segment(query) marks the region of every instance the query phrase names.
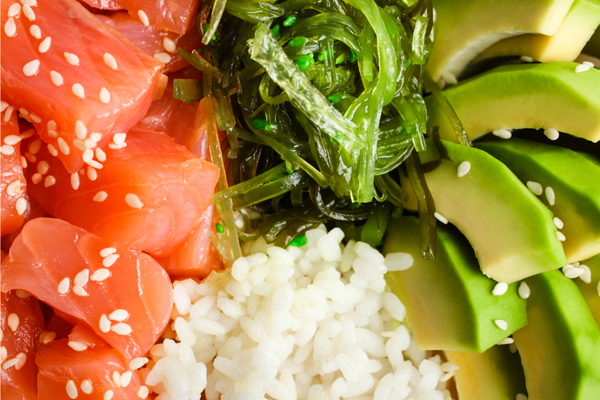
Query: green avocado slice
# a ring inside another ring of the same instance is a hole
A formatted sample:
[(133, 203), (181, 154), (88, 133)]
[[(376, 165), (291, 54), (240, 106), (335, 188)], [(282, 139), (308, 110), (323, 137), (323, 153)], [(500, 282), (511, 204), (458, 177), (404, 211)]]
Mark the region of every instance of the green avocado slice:
[[(453, 161), (442, 160), (440, 165), (434, 170), (425, 174), (426, 181), (435, 203), (437, 213), (456, 226), (469, 241), (474, 250), (482, 271), (488, 276), (497, 281), (511, 283), (542, 272), (560, 268), (566, 265), (566, 260), (561, 243), (557, 238), (552, 213), (504, 164), (482, 150), (444, 141), (448, 154)], [(422, 164), (438, 158), (434, 146), (428, 141), (426, 152), (420, 154)], [(415, 204), (414, 191), (405, 177), (401, 176), (402, 185), (410, 196), (407, 208)], [(467, 161), (470, 166), (468, 173), (462, 177), (458, 177), (458, 166)]]
[(456, 383), (458, 394), (460, 400), (515, 400), (518, 394), (526, 394), (525, 378), (520, 358), (518, 353), (510, 353), (509, 346), (499, 345), (492, 347), (481, 354), (473, 353), (445, 351), (445, 355), (448, 361), (456, 364), (459, 368), (455, 373), (454, 378)]
[(554, 214), (560, 221), (556, 221), (565, 238), (563, 245), (568, 263), (581, 261), (600, 253), (600, 167), (574, 151), (561, 147), (514, 138), (509, 140), (480, 143), (475, 145), (503, 162), (523, 183), (532, 182), (540, 184), (545, 192), (537, 196)]
[(455, 0), (433, 0), (433, 6), (436, 11), (435, 26), (435, 38), (430, 59), (427, 64), (427, 68), (435, 80), (441, 79), (446, 72), (458, 77), (470, 61), (482, 51), (493, 44), (505, 38), (526, 33), (538, 33), (546, 35), (552, 35), (556, 33), (572, 5), (573, 0), (513, 0), (491, 1)]
[(596, 256), (581, 262), (581, 266), (585, 265), (591, 270), (591, 282), (587, 283), (580, 279), (575, 280), (594, 318), (600, 327), (600, 254), (596, 255)]
[[(455, 228), (448, 226), (438, 226), (438, 252), (436, 258), (428, 261), (419, 256), (419, 220), (414, 217), (403, 217), (390, 224), (384, 246), (384, 254), (400, 252), (410, 254), (415, 262), (408, 270), (389, 272), (386, 276), (389, 288), (398, 296), (406, 307), (408, 318), (417, 347), (421, 350), (449, 350), (481, 353), (527, 324), (526, 309), (526, 301), (519, 297), (517, 283), (509, 285), (506, 294), (496, 296), (492, 293), (497, 283), (483, 275), (480, 270), (472, 249), (466, 239)], [(495, 320), (507, 321), (507, 329), (503, 330), (496, 325)]]
[(476, 59), (483, 59), (501, 56), (527, 56), (535, 60), (543, 62), (566, 61), (572, 61), (576, 59), (600, 23), (600, 2), (596, 0), (575, 0), (557, 32), (551, 36), (540, 34), (526, 34), (513, 37), (502, 40), (483, 51)]
[[(443, 91), (454, 108), (468, 135), (472, 140), (497, 129), (524, 128), (545, 129), (550, 128), (595, 142), (600, 141), (600, 70), (592, 69), (579, 73), (575, 71), (578, 64), (570, 62), (509, 65), (499, 67)], [(446, 116), (433, 96), (429, 96), (425, 99), (429, 117), (428, 128), (439, 125), (442, 139), (458, 142), (457, 138)]]
[(525, 374), (529, 400), (598, 400), (600, 392), (600, 330), (589, 310), (576, 284), (566, 277), (559, 271), (551, 271), (526, 279), (531, 294), (527, 301), (528, 325), (514, 334), (513, 337), (520, 354)]

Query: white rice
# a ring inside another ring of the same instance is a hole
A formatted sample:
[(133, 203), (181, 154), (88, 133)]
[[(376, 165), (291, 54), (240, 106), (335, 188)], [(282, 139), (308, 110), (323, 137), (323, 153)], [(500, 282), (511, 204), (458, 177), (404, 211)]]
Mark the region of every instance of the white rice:
[(247, 256), (236, 261), (230, 271), (214, 274), (202, 284), (189, 280), (175, 282), (173, 323), (166, 333), (164, 342), (153, 347), (148, 365), (141, 370), (146, 382), (158, 396), (157, 400), (199, 400), (204, 390), (207, 400), (334, 400), (341, 399), (364, 400), (448, 400), (452, 397), (441, 379), (444, 374), (439, 356), (425, 359), (425, 352), (416, 350), (403, 321), (406, 314), (405, 306), (394, 294), (385, 292), (386, 261), (392, 263), (394, 270), (407, 269), (413, 262), (402, 254), (384, 256), (365, 243), (351, 241), (345, 246), (341, 244), (343, 233), (338, 227), (328, 233), (323, 226), (305, 233), (309, 242), (304, 246), (285, 249), (267, 245), (262, 238), (247, 247)]

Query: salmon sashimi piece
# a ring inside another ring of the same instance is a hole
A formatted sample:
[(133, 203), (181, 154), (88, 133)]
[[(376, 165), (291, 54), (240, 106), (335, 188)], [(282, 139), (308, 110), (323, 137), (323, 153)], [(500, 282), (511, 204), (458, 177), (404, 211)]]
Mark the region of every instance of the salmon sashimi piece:
[[(130, 367), (120, 354), (109, 346), (100, 338), (87, 328), (80, 326), (76, 326), (67, 339), (57, 340), (46, 345), (37, 353), (35, 362), (40, 370), (37, 379), (39, 391), (39, 400), (70, 400), (74, 399), (91, 400), (130, 400), (146, 398), (149, 389), (143, 385), (139, 371)], [(135, 362), (131, 367), (136, 367)]]
[(18, 109), (24, 109), (50, 152), (61, 160), (71, 173), (77, 172), (85, 163), (101, 168), (101, 161), (87, 156), (86, 149), (106, 146), (115, 133), (126, 132), (144, 116), (153, 98), (161, 75), (162, 63), (140, 50), (120, 35), (116, 30), (100, 21), (75, 0), (57, 0), (31, 1), (22, 6), (17, 1), (2, 1), (2, 14), (1, 18), (3, 29), (2, 52), (10, 57), (4, 57), (1, 66), (1, 86), (4, 101)]
[(188, 29), (197, 12), (199, 0), (115, 0), (127, 10), (131, 16), (137, 19), (146, 26), (151, 26), (163, 29), (183, 35)]
[[(113, 246), (141, 250), (156, 256), (168, 256), (178, 244), (185, 239), (200, 220), (203, 212), (208, 207), (219, 173), (215, 166), (195, 156), (164, 133), (134, 128), (126, 136), (125, 147), (117, 149), (108, 149), (104, 155), (106, 159), (102, 170), (90, 169), (71, 175), (43, 148), (36, 153), (38, 165), (26, 169), (26, 176), (31, 180), (30, 193), (50, 214), (87, 230), (101, 237)], [(35, 138), (33, 142), (25, 143), (30, 147), (35, 145)]]
[(20, 151), (20, 143), (22, 139), (19, 130), (17, 111), (14, 106), (2, 101), (2, 112), (0, 113), (1, 131), (1, 171), (2, 173), (0, 185), (1, 195), (1, 235), (3, 236), (15, 231), (22, 225), (27, 206), (27, 199), (25, 198), (27, 185), (23, 173), (23, 164), (26, 165), (26, 160), (21, 158)]
[(124, 12), (116, 12), (108, 16), (98, 15), (97, 17), (101, 20), (114, 28), (139, 48), (151, 56), (164, 63), (163, 73), (167, 73), (180, 70), (188, 66), (190, 64), (178, 55), (177, 48), (180, 47), (189, 52), (202, 46), (200, 34), (198, 30), (197, 18), (192, 18), (192, 22), (188, 28), (185, 34), (179, 34), (152, 26), (145, 26), (138, 19), (131, 16)]
[(111, 0), (78, 0), (88, 5), (93, 8), (101, 10), (122, 10), (123, 8), (117, 1)]
[(68, 322), (63, 318), (54, 312), (45, 320), (47, 320), (45, 331), (40, 334), (40, 340), (39, 338), (40, 345), (46, 344), (54, 340), (59, 340), (68, 337), (74, 326), (74, 325)]
[(144, 355), (156, 341), (168, 323), (172, 308), (172, 288), (170, 279), (162, 267), (147, 254), (132, 250), (111, 247), (108, 243), (98, 237), (59, 219), (38, 218), (27, 223), (2, 264), (2, 291), (24, 289), (40, 300), (91, 328), (95, 333), (117, 350), (128, 360)]
[(2, 367), (0, 371), (1, 383), (1, 399), (11, 399), (38, 400), (37, 393), (35, 355), (36, 348), (40, 334), (44, 329), (44, 319), (39, 302), (33, 297), (12, 291), (0, 295), (1, 308), (0, 325), (2, 336), (2, 344), (0, 358), (0, 363)]

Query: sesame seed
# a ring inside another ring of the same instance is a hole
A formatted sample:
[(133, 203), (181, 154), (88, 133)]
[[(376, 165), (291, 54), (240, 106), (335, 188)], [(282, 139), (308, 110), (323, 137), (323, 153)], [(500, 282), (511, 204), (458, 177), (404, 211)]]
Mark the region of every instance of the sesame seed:
[(16, 200), (15, 208), (16, 210), (18, 215), (23, 215), (27, 208), (27, 206), (28, 204), (26, 199), (24, 198), (20, 198)]
[(594, 66), (596, 65), (592, 62), (588, 61), (583, 61), (582, 63), (583, 65), (587, 65), (591, 67), (592, 68), (596, 67)]
[(20, 0), (21, 4), (26, 5), (32, 6), (36, 6), (37, 5), (37, 1), (35, 0)]
[(457, 170), (457, 176), (460, 178), (464, 176), (470, 171), (471, 165), (468, 161), (463, 161), (459, 166)]
[(5, 34), (9, 37), (13, 37), (16, 33), (16, 25), (14, 19), (11, 17), (10, 16), (4, 26), (4, 28)]
[(129, 313), (125, 310), (123, 309), (119, 309), (117, 310), (116, 310), (108, 316), (109, 319), (114, 321), (121, 322), (125, 320), (129, 317)]
[(559, 241), (564, 242), (566, 239), (565, 235), (562, 232), (558, 231), (556, 233), (556, 237)]
[(507, 292), (508, 288), (508, 284), (504, 282), (500, 282), (496, 284), (492, 292), (493, 295), (495, 296), (499, 296), (503, 295)]
[(526, 185), (527, 185), (531, 192), (538, 196), (542, 195), (543, 191), (542, 185), (540, 183), (532, 181), (527, 181)]
[[(96, 169), (102, 169), (103, 167), (104, 166), (100, 163), (94, 160), (91, 160), (86, 162), (89, 166), (91, 166)], [(91, 150), (90, 148), (89, 150)]]
[(591, 272), (590, 268), (586, 265), (580, 265), (578, 268), (582, 270), (583, 270), (583, 272), (579, 277), (581, 280), (587, 284), (590, 284), (592, 279)]
[(31, 293), (25, 290), (20, 289), (16, 289), (18, 290), (15, 290), (15, 295), (16, 293), (17, 297), (24, 299), (31, 297)]
[(69, 278), (65, 278), (59, 283), (58, 288), (59, 295), (60, 294), (65, 294), (69, 291), (70, 287), (70, 280)]
[(44, 53), (47, 52), (50, 47), (51, 43), (51, 37), (48, 36), (41, 42), (38, 49), (40, 53)]
[(87, 379), (83, 381), (80, 386), (81, 390), (86, 394), (91, 394), (93, 390), (92, 381), (88, 379)]
[(36, 123), (40, 123), (42, 122), (41, 118), (34, 113), (30, 113), (30, 117), (33, 122)]
[(104, 191), (100, 191), (96, 193), (97, 194), (93, 197), (93, 201), (98, 202), (103, 202), (108, 196), (108, 194)]
[(544, 130), (544, 133), (547, 138), (554, 141), (555, 139), (556, 141), (559, 137), (559, 133), (556, 129), (552, 128), (549, 128)]
[(37, 39), (41, 39), (41, 30), (36, 24), (30, 26), (30, 33), (33, 37)]
[(50, 175), (48, 175), (45, 179), (45, 184), (44, 182), (45, 187), (50, 187), (56, 184), (56, 179), (54, 176)]
[(153, 55), (154, 58), (159, 61), (165, 64), (169, 63), (171, 61), (171, 57), (168, 53), (162, 52), (158, 52)]
[(89, 279), (89, 269), (84, 269), (78, 273), (74, 279), (74, 283), (75, 285), (84, 286), (88, 283)]
[(138, 397), (142, 399), (146, 399), (147, 398), (149, 394), (149, 390), (147, 386), (142, 385), (136, 393)]
[(66, 52), (65, 51), (64, 56), (67, 62), (71, 65), (75, 66), (79, 64), (79, 59), (77, 55), (70, 53)]
[(49, 171), (50, 165), (47, 161), (43, 160), (39, 162), (37, 166), (37, 172), (42, 175), (44, 175)]
[(445, 382), (452, 378), (455, 374), (455, 372), (448, 372), (441, 377), (439, 381), (441, 382)]
[(514, 339), (512, 338), (506, 338), (497, 343), (499, 345), (505, 345), (514, 343)]
[(521, 61), (526, 62), (533, 62), (533, 58), (528, 56), (521, 56)]
[(129, 335), (132, 331), (132, 329), (128, 324), (121, 322), (111, 327), (112, 331), (119, 335)]
[(558, 229), (562, 229), (564, 226), (564, 225), (563, 221), (556, 217), (553, 220), (553, 221), (555, 225)]
[(40, 150), (42, 142), (38, 139), (32, 142), (31, 142), (28, 149), (31, 154), (35, 154)]
[(69, 341), (68, 344), (68, 346), (72, 348), (73, 350), (78, 351), (78, 352), (87, 350), (88, 346), (84, 343), (75, 341)]
[(121, 149), (127, 147), (127, 144), (125, 143), (118, 145), (113, 143), (109, 143), (108, 146), (111, 149), (117, 149), (115, 150)]
[(140, 20), (145, 26), (149, 26), (149, 20), (147, 15), (144, 11), (140, 10), (138, 12), (138, 16)]
[(31, 122), (29, 115), (29, 112), (24, 108), (20, 108), (19, 111), (21, 115), (20, 116), (25, 119), (29, 122)]
[(2, 364), (2, 369), (6, 370), (7, 369), (11, 367), (12, 367), (18, 363), (18, 359), (16, 358), (14, 358), (7, 361)]
[(55, 130), (57, 129), (57, 125), (55, 121), (53, 120), (49, 120), (47, 124), (47, 129), (50, 130)]
[(19, 15), (21, 11), (21, 5), (18, 3), (14, 3), (9, 7), (7, 15), (9, 16), (7, 17), (15, 17)]
[(106, 315), (103, 314), (100, 319), (99, 325), (100, 331), (104, 333), (108, 333), (110, 331), (111, 325), (111, 324)]
[(22, 167), (23, 168), (27, 168), (28, 164), (26, 158), (24, 156), (20, 156), (20, 163)]
[(455, 371), (459, 369), (459, 367), (457, 364), (450, 362), (444, 362), (440, 367), (442, 371), (446, 372), (450, 372)]
[(12, 116), (12, 114), (15, 108), (13, 106), (9, 106), (6, 110), (4, 118), (4, 122), (8, 122)]
[(520, 393), (516, 395), (516, 400), (528, 400), (528, 397), (524, 394)]
[(112, 254), (116, 253), (116, 248), (112, 247), (107, 247), (109, 248), (105, 248), (100, 251), (100, 255), (101, 257), (105, 257)]
[(456, 76), (452, 73), (448, 71), (447, 71), (442, 74), (442, 78), (445, 82), (445, 83), (453, 85), (458, 83)]
[(68, 395), (71, 399), (75, 399), (78, 397), (78, 393), (77, 388), (73, 380), (68, 380), (66, 387), (66, 390)]
[[(0, 363), (2, 363), (6, 360), (7, 356), (7, 350), (5, 346), (1, 346), (0, 349)], [(0, 334), (2, 334), (3, 336), (2, 330), (0, 330)]]
[(7, 323), (9, 327), (12, 332), (16, 332), (20, 324), (20, 320), (18, 315), (14, 313), (10, 313), (12, 314), (9, 314), (7, 319)]
[(20, 136), (22, 140), (23, 140), (27, 139), (31, 137), (35, 134), (36, 134), (36, 130), (32, 128), (23, 132)]
[(102, 103), (108, 104), (110, 101), (111, 96), (109, 91), (104, 87), (102, 87), (100, 91), (100, 93), (99, 97)]
[(42, 181), (43, 177), (39, 173), (35, 173), (32, 177), (32, 181), (34, 184), (38, 184)]
[(76, 148), (83, 151), (84, 150), (86, 149), (83, 141), (79, 139), (75, 139), (74, 141), (73, 139), (73, 143)]
[(14, 154), (15, 150), (13, 146), (8, 145), (4, 145), (0, 147), (0, 152), (4, 155), (10, 155)]
[(91, 181), (95, 181), (97, 178), (98, 177), (96, 169), (90, 166), (88, 166), (87, 169), (87, 176)]
[(96, 142), (99, 142), (102, 138), (102, 133), (94, 132), (92, 132), (90, 136), (90, 138)]
[(10, 145), (14, 145), (20, 142), (21, 141), (21, 137), (17, 135), (9, 135), (4, 138), (4, 143)]
[(495, 320), (494, 322), (498, 328), (504, 331), (506, 331), (508, 327), (507, 322), (503, 320)]
[(492, 131), (492, 134), (500, 138), (505, 139), (509, 139), (512, 137), (512, 133), (509, 130), (505, 129), (500, 129)]
[(107, 269), (102, 268), (97, 270), (90, 276), (90, 280), (97, 282), (103, 281), (103, 280), (107, 279), (110, 275), (110, 271)]
[(118, 69), (118, 65), (114, 57), (109, 53), (104, 53), (103, 58), (105, 64), (114, 70), (116, 70)]
[(171, 39), (167, 37), (164, 37), (162, 43), (164, 49), (168, 52), (172, 52), (176, 51), (176, 43)]
[(105, 392), (103, 396), (103, 400), (111, 400), (113, 398), (114, 394), (115, 393), (111, 390), (109, 390)]
[(86, 290), (82, 287), (78, 285), (75, 285), (73, 288), (73, 293), (78, 296), (82, 297), (86, 297), (89, 296), (89, 295)]
[(57, 141), (58, 141), (59, 148), (62, 153), (66, 155), (69, 155), (70, 151), (70, 147), (69, 146), (64, 139), (59, 137)]
[(46, 333), (43, 338), (41, 336), (40, 339), (42, 344), (46, 344), (49, 343), (55, 339), (57, 334), (55, 334), (57, 333), (52, 331)]
[(40, 64), (40, 60), (33, 60), (26, 64), (23, 68), (23, 72), (25, 76), (29, 77), (34, 75), (38, 73)]
[(585, 271), (582, 269), (569, 264), (562, 268), (562, 270), (563, 274), (568, 278), (573, 279), (578, 277), (582, 275)]
[(149, 359), (145, 357), (140, 357), (132, 359), (129, 363), (129, 368), (132, 370), (136, 370), (143, 367), (147, 362), (148, 364)]
[(35, 14), (31, 6), (27, 5), (23, 5), (22, 10), (24, 14), (30, 21), (34, 21), (36, 18)]
[(107, 267), (108, 268), (112, 266), (117, 260), (120, 256), (119, 254), (110, 254), (103, 259), (103, 266)]
[(78, 120), (79, 121), (76, 121), (75, 131), (76, 135), (80, 140), (84, 140), (87, 136), (87, 132), (88, 132), (87, 128), (85, 125), (82, 121)]
[(86, 139), (85, 139), (84, 143), (84, 147), (87, 149), (95, 148), (97, 146), (97, 142), (93, 140), (90, 138)]
[(107, 161), (106, 160), (106, 154), (102, 149), (98, 147), (95, 151), (96, 158), (101, 162)]
[(122, 374), (120, 380), (120, 386), (123, 387), (127, 387), (131, 382), (133, 375), (134, 374), (130, 371), (127, 371)]
[(120, 373), (117, 371), (113, 371), (112, 378), (113, 384), (118, 388), (120, 388)]
[(27, 360), (27, 356), (25, 353), (21, 352), (19, 352), (15, 357), (15, 358), (17, 361), (17, 362), (14, 367), (15, 370), (20, 370), (25, 364)]
[(587, 71), (591, 69), (591, 66), (584, 64), (580, 64), (579, 66), (578, 64), (575, 70), (576, 73), (579, 73)]
[(114, 134), (113, 138), (112, 138), (114, 143), (118, 145), (124, 144), (127, 136), (126, 133), (116, 133), (118, 134)]
[(8, 195), (13, 197), (20, 193), (21, 191), (21, 184), (19, 180), (15, 180), (14, 182), (10, 183), (7, 187), (6, 191)]
[(55, 157), (58, 155), (58, 151), (57, 150), (52, 144), (48, 144), (47, 147), (48, 150), (51, 155)]
[(73, 190), (77, 190), (79, 188), (80, 184), (79, 176), (77, 173), (73, 173), (70, 178), (70, 182), (73, 189)]
[(555, 204), (555, 193), (552, 187), (548, 186), (547, 188), (546, 186), (545, 192), (547, 200), (550, 206), (554, 206)]
[(437, 220), (444, 224), (448, 224), (448, 220), (443, 216), (440, 214), (436, 212), (435, 211), (434, 215)]
[(52, 83), (56, 86), (61, 86), (64, 82), (64, 81), (61, 74), (55, 71), (50, 71), (51, 79)]
[(9, 105), (8, 103), (4, 101), (0, 101), (0, 112), (4, 112), (8, 107)]
[(82, 85), (78, 83), (74, 83), (72, 87), (72, 91), (74, 95), (82, 99), (85, 99), (85, 93), (84, 89)]

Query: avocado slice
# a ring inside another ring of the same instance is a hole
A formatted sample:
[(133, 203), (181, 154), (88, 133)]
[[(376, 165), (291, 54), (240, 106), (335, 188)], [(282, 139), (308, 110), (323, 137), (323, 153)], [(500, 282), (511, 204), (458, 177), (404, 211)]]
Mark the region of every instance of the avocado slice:
[[(600, 141), (600, 70), (593, 69), (579, 73), (574, 72), (578, 64), (570, 62), (509, 65), (499, 67), (443, 91), (454, 108), (468, 135), (472, 140), (495, 130), (505, 128), (529, 128), (540, 129), (550, 128), (595, 142)], [(428, 124), (429, 128), (439, 124), (441, 138), (457, 142), (457, 138), (446, 116), (432, 95), (425, 99), (429, 117)]]
[(526, 281), (532, 292), (527, 302), (528, 325), (512, 335), (519, 350), (525, 374), (529, 400), (597, 400), (600, 393), (600, 330), (587, 306), (581, 293), (574, 282), (566, 277), (559, 271), (550, 271), (527, 279)]
[(600, 327), (600, 254), (596, 255), (596, 256), (581, 262), (581, 265), (585, 265), (591, 270), (591, 282), (587, 283), (580, 279), (575, 280), (594, 318)]
[[(532, 182), (540, 183), (546, 193), (537, 196), (559, 219), (559, 227), (566, 239), (562, 242), (568, 263), (581, 261), (600, 253), (600, 167), (574, 151), (561, 147), (514, 138), (515, 139), (481, 143), (475, 145), (503, 162), (523, 183)], [(565, 227), (560, 227), (561, 221)]]
[[(566, 260), (561, 243), (557, 238), (552, 213), (504, 164), (482, 150), (449, 142), (443, 141), (450, 157), (453, 161), (442, 160), (440, 165), (434, 170), (425, 174), (425, 178), (439, 214), (453, 224), (466, 236), (474, 250), (482, 270), (488, 276), (497, 281), (511, 283), (542, 272), (560, 268), (566, 265)], [(428, 142), (426, 152), (419, 153), (422, 164), (438, 158), (435, 146)], [(414, 192), (405, 176), (401, 176), (402, 185), (409, 194), (409, 206), (415, 205)], [(458, 167), (464, 162), (468, 162), (470, 166), (469, 172), (464, 176), (459, 178), (457, 173)]]
[(458, 77), (470, 61), (482, 51), (498, 41), (509, 37), (526, 33), (539, 33), (547, 35), (552, 35), (556, 33), (572, 4), (574, 0), (506, 0), (502, 1), (464, 0), (433, 0), (433, 5), (436, 11), (435, 30), (435, 38), (430, 59), (427, 64), (427, 68), (435, 80), (440, 79), (446, 72)]
[(543, 62), (566, 61), (574, 61), (579, 55), (586, 44), (590, 39), (600, 23), (600, 2), (596, 0), (575, 0), (557, 32), (551, 36), (540, 34), (525, 34), (505, 39), (498, 42), (482, 52), (476, 60), (502, 56), (527, 56), (535, 60)]
[(526, 394), (525, 378), (520, 358), (518, 353), (511, 353), (507, 345), (500, 345), (492, 347), (481, 354), (473, 353), (445, 351), (446, 359), (459, 367), (454, 376), (460, 400), (515, 400), (518, 394)]
[[(497, 283), (482, 274), (472, 249), (466, 239), (452, 226), (439, 226), (437, 230), (438, 238), (438, 251), (435, 260), (426, 260), (419, 255), (419, 222), (417, 218), (408, 216), (395, 220), (390, 224), (384, 246), (384, 254), (400, 252), (410, 254), (415, 262), (408, 270), (389, 272), (386, 276), (389, 288), (398, 296), (406, 307), (409, 321), (417, 348), (421, 350), (449, 350), (480, 353), (493, 346), (527, 324), (526, 309), (526, 300), (519, 297), (517, 283), (509, 285), (506, 294), (496, 296), (492, 293)], [(507, 324), (507, 329), (503, 330), (496, 325), (495, 320), (504, 320)]]

